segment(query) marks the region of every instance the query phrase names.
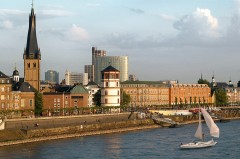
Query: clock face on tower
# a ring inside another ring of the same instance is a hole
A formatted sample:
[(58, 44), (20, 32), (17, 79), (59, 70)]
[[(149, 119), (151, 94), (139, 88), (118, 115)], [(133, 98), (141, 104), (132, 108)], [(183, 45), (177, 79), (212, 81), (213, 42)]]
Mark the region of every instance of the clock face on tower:
[(30, 53), (29, 56), (30, 59), (33, 59), (34, 57), (34, 53)]

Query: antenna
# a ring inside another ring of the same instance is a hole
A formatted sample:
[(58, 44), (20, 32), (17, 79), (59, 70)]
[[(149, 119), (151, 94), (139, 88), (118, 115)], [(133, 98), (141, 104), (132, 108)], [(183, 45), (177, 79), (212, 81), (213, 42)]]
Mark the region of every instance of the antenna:
[(32, 3), (31, 4), (33, 9), (33, 0), (32, 0)]

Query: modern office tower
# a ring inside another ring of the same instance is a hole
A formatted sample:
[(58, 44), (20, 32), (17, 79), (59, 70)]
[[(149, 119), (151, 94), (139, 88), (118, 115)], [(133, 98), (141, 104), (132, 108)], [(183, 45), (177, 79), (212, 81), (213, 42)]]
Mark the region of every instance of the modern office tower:
[(59, 72), (52, 70), (47, 70), (49, 71), (45, 72), (45, 81), (47, 81), (52, 84), (58, 84), (59, 82)]
[(120, 73), (119, 70), (118, 70), (110, 65), (111, 66), (106, 67), (105, 69), (101, 71), (101, 106), (120, 106), (120, 86), (119, 77)]
[(86, 73), (81, 73), (66, 71), (65, 74), (65, 81), (66, 85), (69, 85), (80, 84), (80, 83), (84, 85), (87, 85), (88, 81), (88, 74)]
[(40, 50), (38, 47), (36, 31), (36, 20), (34, 12), (34, 8), (32, 7), (30, 16), (29, 17), (29, 26), (27, 39), (27, 43), (26, 47), (24, 51), (23, 57), (24, 61), (24, 81), (29, 83), (31, 85), (37, 90), (40, 91), (40, 74), (41, 68), (40, 70), (41, 54)]
[(95, 65), (96, 61), (96, 57), (98, 57), (101, 56), (99, 57), (106, 56), (106, 51), (104, 50), (97, 50), (97, 48), (96, 47), (92, 47), (92, 65)]
[(85, 65), (84, 68), (84, 73), (88, 73), (88, 76), (89, 82), (92, 81), (94, 81), (94, 72), (93, 65)]
[(95, 74), (95, 82), (98, 84), (102, 83), (101, 82), (101, 71), (103, 70), (110, 65), (114, 67), (115, 68), (120, 71), (120, 82), (122, 82), (128, 80), (128, 57), (126, 56), (104, 56), (100, 57), (96, 57)]
[(88, 73), (88, 76), (89, 82), (92, 81), (96, 80), (95, 79), (95, 71), (96, 57), (101, 56), (106, 56), (106, 51), (104, 50), (97, 50), (97, 49), (96, 47), (92, 47), (92, 64), (90, 65), (85, 65), (84, 68), (84, 73)]

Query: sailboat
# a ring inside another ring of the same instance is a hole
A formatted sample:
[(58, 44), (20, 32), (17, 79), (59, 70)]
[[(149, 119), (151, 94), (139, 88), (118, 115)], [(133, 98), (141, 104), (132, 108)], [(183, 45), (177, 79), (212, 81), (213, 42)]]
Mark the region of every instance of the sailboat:
[(197, 130), (194, 136), (199, 139), (201, 140), (201, 141), (186, 143), (188, 144), (182, 144), (181, 143), (180, 148), (184, 149), (188, 149), (201, 148), (209, 147), (213, 146), (217, 144), (217, 142), (212, 139), (208, 141), (204, 141), (204, 135), (202, 130), (201, 113), (202, 113), (206, 123), (210, 131), (210, 135), (213, 137), (219, 138), (219, 129), (217, 125), (214, 122), (212, 118), (209, 114), (205, 109), (201, 108), (201, 112), (199, 112), (199, 122)]

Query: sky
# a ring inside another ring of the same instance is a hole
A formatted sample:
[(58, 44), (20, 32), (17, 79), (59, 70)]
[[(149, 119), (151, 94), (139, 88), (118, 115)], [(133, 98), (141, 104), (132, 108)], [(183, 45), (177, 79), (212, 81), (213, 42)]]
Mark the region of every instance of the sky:
[[(210, 81), (214, 73), (216, 82), (227, 82), (230, 80), (236, 84), (240, 79), (240, 66), (239, 62), (240, 56), (240, 0), (34, 0), (33, 4), (36, 15), (37, 34), (38, 44), (42, 54), (41, 67), (41, 79), (45, 78), (44, 73), (48, 70), (55, 70), (59, 72), (61, 81), (64, 77), (65, 70), (84, 73), (84, 65), (91, 65), (91, 49), (93, 46), (100, 50), (106, 50), (108, 56), (128, 56), (129, 60), (129, 74), (135, 74), (139, 80), (147, 80), (151, 81), (166, 80), (177, 80), (181, 83), (196, 83), (202, 74), (203, 78)], [(23, 58), (24, 48), (26, 47), (29, 15), (31, 10), (31, 0), (0, 0), (0, 70), (7, 75), (12, 75), (15, 65), (23, 78)]]

